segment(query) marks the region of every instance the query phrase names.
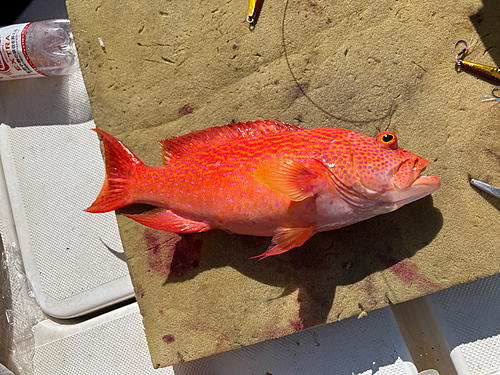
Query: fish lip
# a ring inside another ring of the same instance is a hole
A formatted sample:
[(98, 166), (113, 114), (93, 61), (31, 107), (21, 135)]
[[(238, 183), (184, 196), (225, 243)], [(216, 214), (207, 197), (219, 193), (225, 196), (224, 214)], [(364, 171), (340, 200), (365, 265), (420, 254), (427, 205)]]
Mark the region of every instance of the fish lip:
[(402, 189), (395, 187), (393, 193), (395, 193), (395, 199), (393, 203), (400, 207), (409, 203), (413, 202), (433, 193), (439, 189), (441, 185), (440, 179), (435, 176), (430, 176), (418, 175), (411, 185), (406, 188)]
[(436, 189), (433, 191), (436, 191), (440, 186), (440, 180), (439, 178), (435, 176), (431, 176), (419, 175), (415, 180), (410, 186), (416, 186), (423, 185), (432, 186)]

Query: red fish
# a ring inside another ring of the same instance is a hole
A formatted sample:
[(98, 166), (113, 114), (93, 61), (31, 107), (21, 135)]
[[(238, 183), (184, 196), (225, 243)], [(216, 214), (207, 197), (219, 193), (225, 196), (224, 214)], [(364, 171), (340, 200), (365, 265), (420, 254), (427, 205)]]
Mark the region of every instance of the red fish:
[(144, 213), (125, 216), (149, 227), (175, 233), (200, 232), (218, 228), (235, 233), (259, 236), (273, 236), (271, 247), (260, 258), (279, 254), (301, 245), (315, 233), (344, 227), (396, 209), (430, 194), (441, 186), (438, 177), (420, 175), (430, 162), (399, 147), (395, 134), (385, 131), (374, 138), (346, 129), (322, 128), (307, 130), (294, 125), (267, 120), (261, 120), (206, 129), (175, 138), (159, 141), (163, 152), (164, 166), (149, 168), (119, 141), (102, 130), (94, 129), (101, 137), (104, 143), (106, 175), (103, 187), (95, 202), (85, 211), (93, 213), (109, 212), (131, 204), (147, 204), (157, 207)]

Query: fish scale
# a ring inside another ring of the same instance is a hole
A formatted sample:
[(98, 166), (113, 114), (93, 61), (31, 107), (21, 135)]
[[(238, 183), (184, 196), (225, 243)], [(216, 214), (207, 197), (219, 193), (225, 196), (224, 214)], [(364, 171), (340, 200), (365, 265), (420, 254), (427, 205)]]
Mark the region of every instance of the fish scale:
[(135, 203), (149, 204), (156, 207), (144, 213), (127, 216), (146, 226), (172, 232), (201, 232), (212, 229), (222, 229), (232, 233), (273, 237), (271, 245), (262, 257), (279, 254), (301, 245), (314, 233), (343, 227), (395, 209), (431, 193), (439, 188), (439, 178), (419, 175), (429, 162), (399, 147), (394, 133), (384, 132), (374, 138), (347, 129), (324, 128), (306, 130), (294, 125), (267, 120), (215, 127), (160, 142), (166, 166), (147, 167), (118, 140), (101, 130), (95, 129), (103, 140), (106, 164), (106, 181), (94, 204), (85, 211), (96, 213), (111, 211)]

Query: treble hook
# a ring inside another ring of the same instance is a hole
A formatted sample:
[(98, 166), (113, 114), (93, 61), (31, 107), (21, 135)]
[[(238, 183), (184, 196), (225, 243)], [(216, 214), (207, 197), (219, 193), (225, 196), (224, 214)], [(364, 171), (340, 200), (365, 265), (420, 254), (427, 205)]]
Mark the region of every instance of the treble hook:
[(458, 40), (455, 44), (455, 48), (460, 43), (464, 43), (465, 45), (465, 46), (462, 50), (462, 51), (457, 54), (455, 58), (456, 63), (460, 66), (461, 64), (461, 59), (459, 59), (460, 56), (466, 53), (466, 52), (469, 48), (469, 45), (467, 41), (463, 40)]

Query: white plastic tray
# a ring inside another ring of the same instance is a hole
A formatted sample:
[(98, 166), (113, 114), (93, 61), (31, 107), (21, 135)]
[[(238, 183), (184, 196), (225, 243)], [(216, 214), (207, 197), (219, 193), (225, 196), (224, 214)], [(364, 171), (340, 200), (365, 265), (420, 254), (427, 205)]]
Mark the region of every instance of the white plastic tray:
[(91, 121), (84, 124), (11, 127), (4, 124), (0, 125), (0, 154), (20, 247), (26, 272), (42, 309), (46, 314), (61, 318), (69, 318), (85, 314), (128, 298), (133, 298), (133, 291), (124, 257), (114, 213), (94, 215), (83, 212), (98, 194), (104, 178), (104, 168), (97, 137), (91, 129), (95, 125)]

